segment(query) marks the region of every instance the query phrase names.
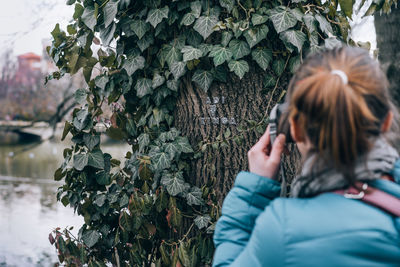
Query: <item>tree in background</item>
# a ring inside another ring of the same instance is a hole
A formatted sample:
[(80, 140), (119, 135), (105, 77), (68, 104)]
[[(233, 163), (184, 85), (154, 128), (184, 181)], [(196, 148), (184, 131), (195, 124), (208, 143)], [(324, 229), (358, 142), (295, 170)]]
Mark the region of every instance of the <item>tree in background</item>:
[[(72, 121), (66, 122), (63, 135), (72, 134), (74, 146), (64, 150), (65, 163), (55, 172), (55, 180), (65, 180), (56, 196), (65, 206), (70, 205), (86, 220), (77, 237), (72, 236), (69, 230), (56, 230), (48, 237), (58, 250), (60, 261), (72, 266), (87, 263), (91, 266), (105, 266), (106, 261), (118, 266), (201, 266), (211, 263), (213, 254), (212, 233), (220, 212), (221, 200), (231, 187), (236, 173), (247, 166), (245, 155), (248, 149), (266, 129), (269, 112), (275, 103), (283, 99), (289, 78), (308, 52), (353, 42), (348, 35), (350, 27), (347, 18), (352, 16), (354, 1), (340, 0), (341, 12), (336, 1), (304, 1), (220, 0), (184, 1), (149, 0), (143, 1), (117, 0), (68, 0), (68, 4), (75, 5), (74, 21), (62, 32), (57, 24), (52, 33), (53, 42), (48, 51), (60, 69), (51, 76), (59, 77), (66, 73), (74, 74), (82, 68), (87, 84), (86, 88), (75, 91), (75, 99), (81, 105), (74, 110)], [(100, 125), (106, 128), (105, 133), (113, 138), (123, 140), (132, 146), (126, 154), (126, 160), (123, 164), (100, 150)], [(111, 116), (103, 115), (103, 109), (110, 105), (113, 111)], [(98, 75), (92, 75), (93, 66), (102, 70)], [(294, 172), (292, 164), (286, 164), (286, 168)], [(366, 11), (369, 15), (380, 7)]]

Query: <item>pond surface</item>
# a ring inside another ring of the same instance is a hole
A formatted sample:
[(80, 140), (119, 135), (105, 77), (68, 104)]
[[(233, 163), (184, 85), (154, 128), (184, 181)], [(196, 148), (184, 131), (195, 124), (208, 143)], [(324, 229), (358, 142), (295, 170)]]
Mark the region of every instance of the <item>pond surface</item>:
[[(53, 180), (53, 174), (63, 160), (62, 151), (69, 143), (63, 143), (47, 141), (39, 145), (0, 146), (0, 266), (52, 266), (57, 260), (57, 255), (54, 247), (49, 244), (48, 237), (49, 233), (57, 227), (64, 228), (68, 226), (75, 226), (72, 232), (76, 234), (83, 222), (83, 218), (75, 215), (72, 208), (66, 207), (56, 201), (56, 190), (62, 184)], [(129, 147), (123, 144), (102, 145), (102, 150), (119, 159), (123, 158)]]

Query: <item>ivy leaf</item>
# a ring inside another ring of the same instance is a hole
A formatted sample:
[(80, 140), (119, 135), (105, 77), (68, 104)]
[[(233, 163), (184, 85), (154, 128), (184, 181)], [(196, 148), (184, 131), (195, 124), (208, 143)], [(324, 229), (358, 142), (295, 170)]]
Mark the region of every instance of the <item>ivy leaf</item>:
[(272, 50), (264, 48), (260, 48), (262, 49), (255, 49), (252, 53), (252, 57), (257, 63), (264, 71), (268, 68), (269, 64), (272, 59)]
[(180, 150), (178, 146), (174, 143), (173, 142), (171, 143), (166, 143), (164, 146), (164, 151), (166, 151), (170, 156), (171, 160), (175, 157), (176, 153), (177, 155), (179, 151), (180, 153)]
[(289, 43), (297, 48), (298, 52), (300, 52), (305, 41), (306, 41), (307, 37), (303, 32), (296, 30), (290, 30), (283, 32), (280, 34), (280, 38), (285, 44), (286, 46), (286, 43)]
[(86, 146), (91, 150), (100, 143), (100, 136), (98, 135), (86, 134), (83, 136), (83, 140)]
[(325, 39), (324, 46), (328, 49), (332, 49), (336, 47), (340, 47), (342, 46), (342, 42), (335, 37), (332, 37)]
[(106, 28), (113, 22), (115, 17), (116, 17), (118, 10), (118, 5), (119, 1), (115, 1), (111, 0), (105, 5), (103, 10), (104, 14), (104, 23)]
[(213, 61), (215, 66), (221, 65), (222, 64), (226, 61), (230, 60), (232, 58), (233, 54), (229, 48), (218, 45), (214, 45), (209, 55), (209, 57), (213, 57)]
[(233, 9), (235, 4), (235, 1), (233, 0), (219, 0), (219, 4), (223, 7), (227, 9), (230, 14)]
[(155, 73), (155, 75), (153, 77), (152, 84), (152, 88), (154, 89), (162, 85), (165, 81), (165, 77), (164, 77), (157, 73)]
[(236, 39), (234, 39), (229, 43), (229, 47), (235, 60), (239, 59), (245, 56), (250, 54), (251, 51), (248, 44), (244, 41)]
[(208, 92), (207, 91), (212, 83), (213, 79), (213, 76), (211, 71), (201, 70), (203, 69), (197, 69), (192, 78), (192, 82), (193, 81), (206, 92)]
[(288, 29), (296, 25), (297, 23), (297, 18), (291, 13), (289, 9), (283, 6), (279, 6), (269, 11), (270, 19), (274, 26), (275, 30), (279, 33)]
[(211, 217), (208, 215), (204, 215), (202, 216), (198, 215), (194, 220), (195, 225), (200, 229), (206, 228), (210, 222), (211, 221)]
[(182, 62), (175, 62), (171, 64), (170, 70), (176, 80), (177, 80), (185, 74), (186, 70), (186, 63)]
[(104, 90), (106, 86), (109, 81), (109, 77), (105, 75), (101, 75), (103, 76), (97, 76), (95, 79), (95, 85), (103, 90)]
[(140, 98), (144, 97), (144, 96), (152, 93), (153, 92), (152, 87), (152, 80), (145, 78), (139, 78), (135, 86), (136, 92), (138, 97)]
[(202, 55), (203, 54), (201, 50), (193, 47), (191, 46), (184, 46), (181, 50), (181, 51), (183, 54), (183, 61), (186, 62), (191, 60), (200, 58)]
[(179, 83), (178, 80), (168, 80), (167, 83), (167, 88), (172, 89), (170, 90), (175, 91), (177, 92), (179, 87)]
[(268, 19), (268, 17), (266, 16), (255, 13), (252, 16), (252, 20), (251, 18), (252, 23), (254, 26), (259, 25), (265, 23)]
[(245, 74), (245, 73), (249, 71), (249, 66), (247, 62), (243, 60), (241, 60), (237, 61), (233, 60), (228, 63), (228, 65), (229, 69), (235, 73), (241, 80)]
[(155, 28), (163, 19), (164, 18), (168, 18), (169, 8), (170, 7), (166, 6), (160, 9), (151, 9), (148, 14), (148, 16), (146, 20), (146, 22), (148, 22)]
[(291, 73), (295, 73), (297, 69), (298, 69), (301, 64), (301, 57), (299, 56), (295, 56), (297, 57), (294, 57), (290, 59), (288, 64), (288, 68)]
[(142, 52), (146, 49), (152, 44), (154, 43), (154, 39), (153, 35), (149, 34), (147, 34), (141, 39), (137, 41), (137, 44), (140, 49)]
[(163, 170), (170, 167), (171, 163), (171, 160), (168, 154), (168, 153), (161, 151), (157, 152), (154, 152), (149, 154), (149, 155), (151, 158), (152, 166), (154, 170), (159, 171)]
[(245, 37), (248, 44), (249, 44), (250, 48), (254, 47), (254, 46), (264, 39), (266, 39), (267, 35), (269, 31), (268, 27), (266, 25), (262, 25), (262, 26), (249, 29), (244, 33), (244, 37)]
[(185, 188), (186, 188), (184, 179), (183, 178), (182, 172), (178, 172), (173, 175), (171, 174), (164, 174), (161, 180), (161, 184), (166, 187), (167, 190), (170, 195), (175, 196), (183, 192), (184, 192)]
[(141, 56), (137, 56), (135, 57), (128, 57), (124, 62), (122, 66), (123, 69), (125, 69), (128, 75), (131, 76), (139, 69), (143, 69), (145, 66), (145, 58)]
[(309, 32), (312, 33), (316, 31), (317, 30), (316, 25), (316, 20), (314, 16), (309, 13), (307, 13), (307, 14), (303, 16), (303, 20)]
[(320, 28), (323, 32), (329, 36), (333, 34), (333, 30), (331, 25), (330, 24), (324, 17), (319, 14), (316, 14), (315, 17), (319, 24)]
[(163, 48), (165, 55), (165, 60), (168, 64), (170, 67), (173, 62), (181, 61), (182, 57), (182, 55), (180, 51), (176, 45), (167, 45)]
[(186, 198), (188, 205), (192, 206), (195, 205), (202, 205), (204, 202), (202, 198), (202, 193), (201, 189), (195, 186), (194, 185), (191, 190), (186, 196)]
[(150, 143), (150, 138), (148, 134), (146, 133), (142, 133), (137, 139), (139, 146), (139, 152), (143, 152), (145, 147)]
[(87, 6), (84, 10), (83, 14), (82, 14), (81, 18), (84, 24), (93, 31), (94, 31), (94, 28), (97, 22), (97, 18), (95, 16), (95, 9), (91, 6)]
[(187, 138), (188, 137), (184, 137), (180, 136), (181, 137), (177, 137), (175, 141), (174, 141), (177, 146), (178, 146), (180, 151), (184, 153), (190, 153), (194, 152)]
[(150, 28), (150, 27), (148, 23), (142, 20), (135, 20), (131, 23), (130, 27), (132, 31), (133, 30), (135, 34), (136, 34), (139, 39), (143, 39), (142, 38), (145, 34)]
[(85, 89), (79, 89), (75, 91), (74, 96), (75, 102), (79, 104), (83, 104), (86, 100), (87, 96), (87, 93)]
[(87, 167), (88, 161), (88, 154), (75, 154), (73, 158), (73, 166), (76, 170), (81, 171), (83, 170), (86, 165)]
[(297, 20), (301, 22), (303, 18), (304, 14), (299, 8), (296, 8), (288, 10), (295, 16)]
[(114, 34), (116, 29), (116, 25), (117, 24), (113, 23), (111, 25), (105, 28), (100, 30), (100, 37), (103, 42), (103, 44), (107, 46), (110, 44), (114, 37)]
[(188, 26), (192, 24), (196, 19), (196, 18), (192, 13), (188, 13), (184, 15), (182, 19), (180, 24), (183, 25)]
[(265, 87), (267, 88), (271, 88), (275, 86), (276, 85), (276, 81), (275, 77), (269, 74), (267, 74), (264, 78), (263, 82)]
[(190, 2), (191, 13), (197, 18), (201, 15), (201, 12), (202, 6), (200, 1)]
[(85, 232), (84, 232), (82, 236), (82, 240), (89, 248), (94, 246), (98, 241), (100, 239), (100, 235), (97, 231), (93, 230), (89, 230)]
[(280, 60), (275, 60), (273, 63), (272, 68), (277, 76), (281, 76), (283, 72), (285, 67), (285, 63), (283, 59), (278, 59)]
[(221, 38), (221, 45), (226, 46), (228, 45), (233, 36), (233, 34), (229, 31), (224, 31), (223, 33), (222, 31)]
[(88, 154), (88, 165), (99, 169), (104, 169), (105, 164), (104, 163), (104, 157), (102, 151), (98, 149), (94, 150)]
[(197, 19), (193, 28), (195, 30), (204, 38), (202, 39), (207, 39), (207, 38), (214, 30), (214, 28), (218, 22), (218, 18), (214, 16), (202, 16)]

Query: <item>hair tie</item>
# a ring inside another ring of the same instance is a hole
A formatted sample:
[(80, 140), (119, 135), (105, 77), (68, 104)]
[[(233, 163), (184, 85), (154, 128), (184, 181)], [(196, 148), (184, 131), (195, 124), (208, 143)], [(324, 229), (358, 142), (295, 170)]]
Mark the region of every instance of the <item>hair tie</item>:
[(336, 75), (338, 75), (342, 80), (342, 81), (344, 84), (348, 84), (348, 77), (344, 71), (335, 69), (331, 71), (331, 74)]

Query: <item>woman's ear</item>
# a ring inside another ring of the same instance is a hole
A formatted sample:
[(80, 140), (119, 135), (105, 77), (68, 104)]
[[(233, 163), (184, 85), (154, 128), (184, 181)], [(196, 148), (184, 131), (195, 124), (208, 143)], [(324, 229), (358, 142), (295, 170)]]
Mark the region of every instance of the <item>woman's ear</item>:
[(304, 134), (299, 126), (297, 121), (293, 119), (293, 117), (292, 116), (289, 120), (290, 126), (290, 131), (292, 138), (296, 143), (303, 142), (305, 141)]
[(382, 124), (381, 129), (382, 133), (384, 133), (388, 131), (389, 131), (390, 128), (392, 124), (393, 118), (393, 112), (391, 111), (389, 111), (384, 120)]

